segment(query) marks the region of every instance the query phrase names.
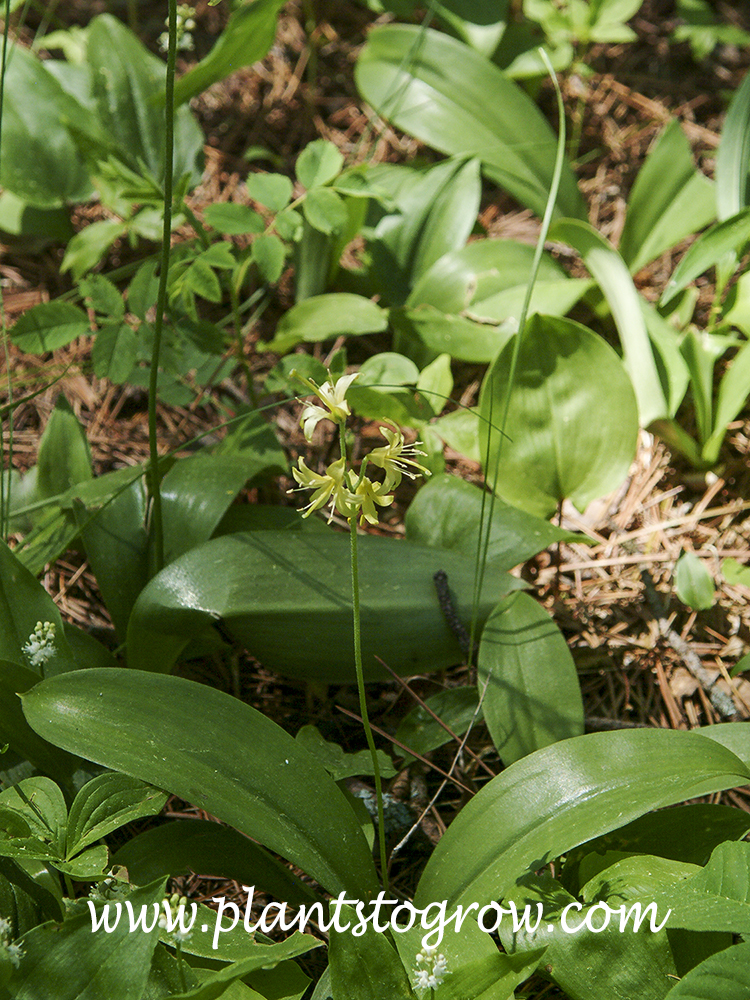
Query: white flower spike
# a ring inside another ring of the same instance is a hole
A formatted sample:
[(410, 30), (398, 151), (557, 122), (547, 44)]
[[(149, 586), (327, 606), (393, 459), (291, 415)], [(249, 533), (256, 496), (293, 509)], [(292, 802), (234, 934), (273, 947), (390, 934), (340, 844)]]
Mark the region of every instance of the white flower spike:
[(38, 621), (23, 650), (31, 666), (35, 668), (42, 667), (55, 653), (55, 638), (56, 628), (54, 623)]
[(444, 982), (445, 976), (450, 974), (447, 968), (447, 961), (443, 953), (437, 954), (437, 946), (423, 946), (423, 950), (416, 955), (416, 965), (424, 967), (415, 969), (415, 989), (422, 991), (429, 989), (435, 990)]

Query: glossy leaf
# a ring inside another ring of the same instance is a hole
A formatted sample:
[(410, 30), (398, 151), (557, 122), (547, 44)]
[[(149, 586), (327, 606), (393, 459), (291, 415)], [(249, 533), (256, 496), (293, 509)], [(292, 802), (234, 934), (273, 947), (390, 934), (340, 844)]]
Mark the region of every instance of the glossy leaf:
[(123, 865), (127, 870), (130, 881), (142, 885), (167, 875), (175, 876), (194, 871), (234, 880), (243, 885), (253, 885), (273, 898), (293, 905), (306, 904), (316, 899), (315, 893), (269, 852), (230, 827), (203, 820), (177, 820), (136, 834), (113, 855), (112, 865)]
[(377, 305), (364, 297), (347, 293), (332, 293), (321, 295), (316, 295), (299, 302), (285, 313), (277, 326), (274, 339), (266, 345), (264, 349), (278, 353), (286, 353), (299, 343), (324, 341), (343, 335), (356, 335), (384, 331), (387, 326), (387, 314)]
[[(365, 897), (376, 883), (372, 859), (350, 807), (324, 770), (293, 738), (256, 710), (223, 693), (184, 679), (121, 669), (78, 671), (26, 693), (22, 698), (27, 719), (41, 736), (86, 758), (168, 790), (197, 805), (293, 861), (336, 895), (343, 888)], [(201, 718), (201, 728), (186, 739), (186, 720)], [(122, 720), (113, 729), (111, 719)]]
[[(635, 273), (666, 250), (713, 222), (716, 215), (716, 199), (715, 186), (694, 164), (690, 146), (679, 122), (673, 119), (662, 132), (644, 162), (629, 195), (627, 214), (618, 249), (631, 272)], [(718, 183), (716, 193), (722, 188)]]
[(406, 309), (392, 309), (390, 315), (391, 324), (402, 340), (397, 341), (400, 347), (402, 343), (428, 350), (428, 359), (447, 352), (452, 358), (473, 363), (484, 364), (491, 363), (517, 330), (517, 323), (512, 319), (499, 324), (477, 322), (462, 316), (445, 314), (429, 305)]
[[(369, 927), (363, 935), (356, 937), (350, 931), (343, 933), (332, 933), (329, 942), (329, 956), (331, 980), (334, 996), (342, 999), (356, 996), (357, 1000), (381, 1000), (386, 997), (396, 1000), (412, 1000), (415, 995), (411, 989), (406, 972), (397, 952), (386, 936)], [(341, 907), (342, 924), (356, 924), (355, 912), (350, 906)]]
[[(355, 776), (371, 775), (374, 773), (372, 759), (369, 750), (363, 750), (356, 753), (345, 753), (339, 744), (325, 739), (315, 725), (304, 725), (297, 733), (295, 739), (321, 763), (336, 782)], [(381, 778), (394, 777), (396, 773), (391, 760), (383, 751), (377, 750)]]
[(745, 1000), (750, 989), (750, 942), (735, 945), (709, 957), (685, 975), (670, 991), (670, 998), (677, 1000)]
[[(603, 339), (579, 324), (562, 319), (534, 315), (524, 330), (513, 385), (508, 387), (512, 343), (507, 345), (486, 374), (480, 399), (480, 435), (482, 459), (487, 455), (488, 428), (493, 425), (489, 465), (484, 474), (504, 500), (539, 516), (550, 516), (562, 500), (569, 497), (580, 510), (622, 483), (634, 457), (638, 426), (635, 392), (619, 359)], [(495, 428), (504, 412), (509, 391), (509, 404), (504, 439)]]
[(498, 752), (506, 765), (534, 751), (557, 741), (582, 734), (584, 726), (583, 706), (576, 668), (564, 637), (546, 611), (529, 594), (517, 593), (504, 598), (490, 616), (482, 633), (477, 664), (477, 687), (484, 692), (483, 709), (485, 722)]
[(729, 253), (739, 252), (750, 238), (750, 208), (747, 208), (719, 223), (701, 235), (689, 248), (677, 266), (661, 297), (660, 306), (666, 306), (685, 288), (694, 280), (706, 271), (715, 266)]
[[(475, 686), (445, 689), (425, 699), (425, 704), (431, 711), (418, 704), (410, 711), (400, 723), (396, 733), (396, 739), (402, 744), (422, 756), (450, 742), (452, 738), (445, 726), (457, 736), (463, 737), (473, 720), (482, 718), (482, 711), (479, 707), (479, 697)], [(403, 766), (414, 758), (407, 754)], [(441, 725), (434, 716), (435, 714), (446, 726)]]
[[(356, 64), (356, 81), (360, 93), (377, 111), (400, 128), (444, 153), (479, 157), (488, 176), (524, 204), (542, 216), (550, 188), (557, 140), (539, 111), (523, 91), (483, 56), (457, 41), (435, 31), (407, 25), (390, 25), (372, 30)], [(572, 171), (567, 167), (563, 172), (557, 206), (558, 213), (572, 217), (584, 217), (584, 208)]]
[(50, 352), (66, 345), (79, 336), (91, 335), (90, 321), (84, 311), (70, 303), (55, 301), (35, 306), (24, 313), (10, 330), (10, 338), (24, 353), (41, 354)]
[[(106, 997), (118, 1000), (141, 1000), (146, 986), (152, 955), (158, 939), (158, 928), (147, 933), (142, 930), (131, 934), (128, 920), (121, 920), (111, 933), (92, 933), (91, 915), (87, 912), (65, 920), (63, 924), (47, 923), (34, 928), (21, 939), (23, 955), (8, 987), (11, 996), (20, 1000), (33, 997), (53, 997), (57, 1000), (81, 1000), (88, 997)], [(154, 903), (161, 903), (166, 885), (163, 881), (131, 892), (128, 897), (136, 913), (140, 913), (141, 906), (149, 906), (149, 916)]]
[(735, 419), (742, 410), (750, 393), (750, 344), (745, 343), (735, 355), (719, 386), (716, 402), (713, 431), (703, 445), (702, 453), (706, 463), (713, 466), (718, 460), (729, 423)]
[(683, 603), (696, 610), (704, 610), (709, 608), (713, 605), (715, 598), (715, 590), (712, 578), (703, 562), (691, 552), (683, 552), (676, 565), (674, 581), (676, 594)]
[(84, 429), (77, 419), (65, 396), (60, 394), (40, 440), (38, 455), (37, 494), (42, 499), (47, 499), (64, 493), (70, 488), (93, 478), (91, 453)]
[(65, 834), (68, 811), (62, 791), (56, 783), (47, 777), (31, 777), (22, 780), (12, 787), (0, 792), (0, 806), (5, 810), (9, 810), (27, 824), (31, 836), (50, 845), (53, 851), (60, 854), (65, 850)]
[(67, 822), (67, 858), (71, 857), (120, 827), (138, 818), (158, 814), (168, 798), (165, 793), (125, 774), (105, 773), (94, 778), (83, 786), (72, 803)]
[(716, 195), (717, 213), (720, 221), (724, 221), (734, 216), (748, 206), (748, 172), (750, 168), (750, 78), (747, 74), (734, 94), (725, 118), (716, 159)]
[(644, 319), (640, 299), (627, 268), (616, 250), (588, 223), (575, 220), (563, 220), (555, 225), (550, 232), (550, 238), (564, 240), (578, 251), (607, 299), (622, 345), (624, 366), (635, 388), (641, 425), (646, 427), (654, 420), (666, 417), (669, 412), (666, 387), (662, 385)]
[[(407, 539), (420, 545), (453, 550), (464, 554), (468, 559), (475, 558), (478, 550), (480, 526), (482, 517), (483, 493), (478, 487), (454, 475), (442, 474), (431, 478), (419, 491), (407, 510), (405, 522)], [(507, 570), (524, 562), (541, 551), (560, 541), (586, 541), (585, 537), (556, 527), (547, 521), (510, 506), (496, 498), (493, 506), (492, 521), (486, 555), (488, 565)], [(489, 498), (484, 494), (485, 517), (489, 517)]]
[[(708, 747), (705, 738), (694, 733), (643, 729), (579, 736), (547, 747), (519, 760), (491, 781), (461, 810), (428, 862), (417, 891), (415, 905), (444, 898), (452, 905), (461, 902), (480, 902), (496, 898), (530, 868), (536, 869), (576, 846), (619, 827), (651, 810), (748, 782), (750, 771), (734, 754)], [(633, 785), (638, 787), (638, 797), (633, 797)]]
[[(256, 531), (214, 539), (181, 557), (155, 577), (141, 594), (131, 619), (128, 641), (128, 661), (133, 668), (168, 671), (190, 640), (221, 622), (222, 633), (247, 647), (264, 665), (291, 676), (313, 678), (333, 683), (349, 683), (354, 678), (349, 538), (339, 533)], [(374, 657), (379, 656), (393, 669), (401, 672), (440, 669), (460, 660), (460, 648), (441, 615), (433, 580), (436, 570), (444, 569), (462, 607), (468, 607), (474, 579), (473, 561), (455, 553), (368, 535), (359, 540), (359, 570), (364, 675), (373, 680), (385, 673)], [(499, 597), (517, 584), (509, 576), (492, 569), (487, 572), (483, 603), (478, 610), (481, 622)]]

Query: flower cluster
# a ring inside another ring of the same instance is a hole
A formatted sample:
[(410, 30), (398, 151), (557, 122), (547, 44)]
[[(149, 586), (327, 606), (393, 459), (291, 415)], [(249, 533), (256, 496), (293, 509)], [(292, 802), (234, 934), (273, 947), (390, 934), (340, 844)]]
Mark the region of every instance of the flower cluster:
[(163, 900), (164, 913), (160, 916), (158, 923), (159, 928), (170, 933), (175, 943), (180, 944), (192, 938), (191, 928), (195, 918), (196, 904), (192, 903), (193, 917), (188, 928), (184, 926), (181, 919), (188, 899), (174, 892), (170, 897)]
[(416, 959), (417, 965), (424, 967), (415, 969), (415, 986), (417, 990), (436, 989), (444, 982), (445, 976), (450, 974), (447, 969), (447, 960), (443, 954), (437, 952), (437, 945), (433, 946), (423, 945), (423, 950), (417, 954)]
[[(180, 4), (177, 8), (177, 21), (176, 26), (177, 48), (181, 50), (189, 51), (194, 49), (194, 40), (191, 33), (197, 25), (194, 19), (194, 10), (189, 4)], [(167, 52), (169, 45), (169, 34), (167, 30), (159, 36), (158, 43), (161, 51)], [(165, 23), (169, 27), (169, 19)]]
[(28, 659), (31, 666), (35, 668), (41, 667), (55, 654), (55, 639), (56, 627), (54, 623), (38, 621), (23, 650)]
[[(300, 485), (295, 490), (313, 490), (312, 500), (303, 508), (303, 517), (330, 504), (329, 523), (336, 511), (348, 519), (358, 515), (361, 523), (378, 524), (377, 508), (390, 505), (393, 501), (392, 491), (399, 485), (404, 475), (413, 479), (418, 475), (430, 475), (430, 471), (417, 462), (415, 456), (425, 455), (412, 444), (406, 444), (401, 430), (392, 421), (384, 421), (388, 426), (381, 427), (381, 432), (387, 441), (386, 445), (375, 449), (367, 456), (359, 476), (351, 470), (347, 470), (344, 456), (330, 464), (322, 475), (309, 469), (302, 457), (298, 461), (298, 468), (292, 470), (295, 481)], [(355, 373), (335, 380), (331, 379), (319, 386), (312, 380), (297, 376), (324, 405), (305, 403), (300, 420), (305, 438), (310, 441), (316, 425), (324, 418), (342, 426), (351, 412), (346, 397), (346, 391), (359, 374)], [(368, 462), (384, 470), (384, 482), (375, 482), (363, 473)]]
[(24, 955), (24, 951), (21, 946), (11, 941), (12, 931), (12, 925), (10, 920), (6, 918), (0, 918), (0, 947), (6, 954), (10, 962), (15, 968), (19, 967), (21, 959)]

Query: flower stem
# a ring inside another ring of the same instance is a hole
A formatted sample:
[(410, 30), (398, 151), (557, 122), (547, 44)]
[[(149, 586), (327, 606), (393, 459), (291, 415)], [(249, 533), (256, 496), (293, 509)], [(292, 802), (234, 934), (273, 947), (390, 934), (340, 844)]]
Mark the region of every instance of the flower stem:
[[(378, 759), (367, 708), (361, 649), (360, 604), (358, 569), (357, 532), (357, 512), (349, 517), (351, 549), (351, 571), (355, 667), (359, 699), (360, 713), (373, 766), (377, 805), (378, 827), (378, 836), (383, 887), (387, 893), (388, 887), (388, 880), (382, 784)], [(346, 459), (345, 426), (343, 422), (339, 424), (341, 453), (342, 457)]]

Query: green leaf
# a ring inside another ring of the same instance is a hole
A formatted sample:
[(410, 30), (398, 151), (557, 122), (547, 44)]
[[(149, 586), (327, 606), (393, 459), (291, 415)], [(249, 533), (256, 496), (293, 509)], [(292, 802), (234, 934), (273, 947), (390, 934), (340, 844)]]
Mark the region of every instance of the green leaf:
[(251, 233), (262, 233), (265, 227), (260, 216), (246, 205), (225, 202), (208, 205), (204, 210), (204, 219), (215, 231), (229, 235), (235, 235)]
[(748, 206), (748, 176), (750, 168), (750, 77), (746, 74), (741, 84), (732, 97), (723, 125), (720, 144), (716, 157), (716, 201), (718, 218), (722, 222), (735, 216)]
[(135, 364), (138, 352), (139, 344), (137, 333), (126, 323), (115, 322), (102, 325), (97, 334), (91, 354), (95, 374), (100, 378), (107, 378), (115, 384), (121, 384), (126, 381)]
[(714, 185), (694, 164), (691, 149), (679, 122), (673, 119), (665, 128), (652, 148), (639, 172), (629, 196), (626, 219), (620, 240), (619, 252), (633, 274), (686, 237), (712, 223), (716, 216), (716, 198), (721, 189), (721, 184)]
[(713, 606), (715, 598), (715, 590), (712, 578), (705, 565), (697, 556), (689, 552), (683, 552), (676, 565), (674, 578), (676, 594), (681, 601), (696, 610), (705, 610)]
[(461, 810), (431, 856), (418, 887), (414, 905), (446, 899), (450, 907), (460, 902), (485, 902), (502, 894), (531, 867), (535, 869), (582, 843), (619, 827), (651, 810), (747, 782), (750, 771), (734, 754), (706, 746), (706, 738), (690, 732), (645, 729), (586, 735), (559, 742), (520, 759), (491, 781)]
[(399, 347), (403, 343), (427, 349), (431, 358), (445, 352), (455, 359), (477, 364), (487, 364), (493, 361), (517, 330), (517, 322), (510, 320), (498, 325), (473, 321), (462, 316), (447, 315), (430, 306), (420, 306), (413, 309), (390, 309), (391, 324), (401, 339), (397, 340)]
[(39, 59), (18, 44), (13, 46), (5, 71), (3, 113), (4, 146), (0, 176), (1, 186), (32, 206), (45, 209), (54, 208), (90, 198), (93, 186), (64, 122), (65, 118), (89, 118), (89, 111), (71, 95), (67, 93)]
[[(140, 176), (145, 169), (159, 186), (163, 184), (165, 155), (164, 100), (166, 69), (164, 62), (147, 50), (134, 33), (115, 17), (105, 14), (94, 18), (89, 27), (86, 57), (91, 74), (93, 94), (96, 102), (98, 125), (107, 143), (115, 147), (118, 157)], [(197, 159), (203, 148), (203, 135), (189, 108), (176, 107), (174, 124), (174, 158), (173, 171), (176, 182), (186, 174), (197, 184), (200, 175), (196, 168)], [(199, 72), (197, 68), (176, 82), (176, 94), (183, 94), (187, 86), (185, 81)], [(176, 97), (176, 105), (180, 104), (184, 97)], [(80, 140), (85, 147), (87, 140), (85, 136)]]
[(438, 0), (434, 9), (439, 19), (465, 43), (488, 58), (491, 58), (505, 30), (508, 16), (508, 0)]
[[(129, 920), (123, 918), (111, 933), (92, 933), (91, 913), (86, 913), (67, 919), (62, 924), (46, 923), (26, 933), (21, 940), (23, 955), (10, 983), (11, 995), (15, 997), (53, 997), (57, 1000), (82, 1000), (89, 997), (107, 997), (119, 1000), (141, 1000), (146, 986), (152, 957), (158, 938), (158, 927), (146, 934), (142, 929), (130, 934)], [(148, 907), (149, 919), (154, 904), (160, 904), (164, 895), (165, 881), (133, 891), (127, 897), (136, 913), (140, 913), (142, 905)]]
[[(550, 516), (562, 500), (570, 497), (580, 510), (622, 483), (634, 457), (638, 426), (636, 402), (633, 389), (619, 359), (603, 339), (579, 324), (562, 319), (534, 315), (523, 332), (514, 382), (508, 387), (512, 343), (505, 347), (486, 375), (480, 399), (480, 437), (482, 458), (488, 454), (489, 425), (493, 425), (489, 465), (484, 474), (504, 500), (539, 516)], [(498, 424), (509, 394), (508, 418), (504, 430), (507, 437), (501, 439)]]
[(159, 813), (167, 800), (167, 794), (139, 780), (123, 774), (105, 773), (94, 778), (83, 786), (72, 803), (67, 821), (67, 850), (66, 855), (68, 859), (120, 827), (134, 820)]
[(689, 248), (678, 264), (660, 299), (659, 307), (665, 307), (685, 288), (695, 279), (710, 268), (716, 266), (728, 253), (738, 253), (750, 238), (750, 208), (747, 208), (719, 223), (700, 236)]
[(741, 585), (746, 587), (750, 587), (750, 566), (740, 563), (736, 560), (731, 558), (723, 559), (722, 566), (722, 574), (726, 583), (730, 585)]
[(262, 280), (268, 284), (275, 284), (280, 278), (284, 268), (286, 257), (286, 248), (280, 239), (272, 234), (265, 234), (257, 237), (252, 243), (252, 258), (258, 268)]
[(25, 821), (32, 836), (49, 844), (54, 851), (61, 854), (65, 849), (65, 833), (67, 818), (67, 808), (63, 794), (58, 785), (47, 777), (32, 777), (23, 780), (13, 787), (0, 792), (0, 805), (4, 810), (8, 810)]
[[(60, 269), (62, 273), (69, 271), (76, 282), (97, 265), (112, 244), (119, 238), (127, 233), (127, 224), (116, 219), (105, 219), (91, 223), (76, 233), (68, 243)], [(91, 333), (87, 323), (87, 330), (82, 332)]]
[[(14, 553), (5, 543), (0, 543), (0, 659), (31, 667), (41, 677), (74, 669), (75, 665), (70, 649), (64, 635), (62, 620), (58, 608), (44, 588), (20, 562)], [(24, 649), (35, 629), (36, 622), (52, 622), (55, 627), (54, 654), (39, 664), (32, 663)]]
[[(331, 934), (329, 944), (329, 957), (333, 995), (342, 999), (355, 997), (359, 1000), (382, 1000), (386, 997), (396, 1000), (412, 1000), (415, 995), (412, 991), (403, 965), (397, 952), (384, 934), (377, 932), (369, 926), (364, 934), (356, 938), (349, 932)], [(355, 913), (351, 907), (345, 906), (340, 908), (343, 923), (354, 923)]]
[(246, 183), (246, 188), (251, 199), (273, 212), (281, 212), (288, 204), (292, 197), (293, 187), (292, 181), (286, 175), (271, 173), (253, 173), (248, 176)]
[(84, 429), (77, 419), (65, 396), (61, 393), (57, 399), (40, 441), (38, 455), (37, 490), (40, 499), (47, 499), (66, 492), (70, 488), (93, 478), (91, 453)]
[(735, 355), (720, 384), (716, 400), (716, 409), (713, 423), (715, 428), (703, 445), (702, 456), (707, 464), (714, 465), (718, 461), (721, 448), (729, 423), (735, 419), (742, 410), (747, 400), (750, 389), (750, 344), (745, 343)]
[(121, 292), (111, 281), (101, 274), (94, 274), (79, 283), (79, 289), (84, 296), (88, 307), (94, 309), (99, 315), (108, 319), (121, 320), (125, 314), (125, 306)]
[(234, 880), (241, 884), (255, 886), (275, 899), (298, 905), (316, 900), (316, 894), (284, 865), (261, 847), (230, 827), (203, 820), (178, 820), (145, 831), (132, 837), (113, 856), (112, 865), (123, 865), (127, 870), (130, 881), (140, 885), (168, 875), (175, 876), (196, 871)]
[[(442, 726), (423, 705), (416, 705), (401, 722), (396, 733), (396, 739), (411, 750), (422, 756), (450, 742), (452, 738), (445, 727), (449, 729), (458, 737), (462, 737), (475, 717), (481, 719), (482, 715), (476, 686), (445, 689), (426, 699), (425, 703), (431, 710), (446, 725)], [(400, 750), (405, 757), (404, 766), (414, 758)]]
[(297, 179), (307, 190), (330, 183), (340, 172), (344, 163), (344, 156), (334, 144), (326, 140), (319, 139), (308, 143), (298, 156), (295, 168)]
[(563, 240), (578, 250), (606, 297), (622, 344), (624, 366), (635, 388), (641, 425), (646, 427), (654, 420), (663, 418), (669, 415), (666, 387), (662, 385), (647, 330), (639, 296), (624, 261), (609, 243), (587, 223), (575, 220), (562, 220), (550, 229), (550, 238)]
[[(350, 683), (354, 675), (349, 538), (334, 532), (255, 531), (217, 538), (185, 554), (157, 575), (142, 592), (130, 620), (127, 661), (137, 669), (168, 671), (192, 638), (212, 633), (214, 623), (221, 622), (221, 632), (249, 649), (265, 666), (290, 676), (313, 678), (332, 683)], [(430, 549), (368, 534), (359, 540), (362, 646), (365, 677), (372, 680), (384, 675), (376, 655), (398, 672), (442, 669), (461, 659), (460, 647), (441, 615), (432, 577), (439, 568), (447, 573), (451, 587), (468, 608), (474, 580), (473, 560), (445, 550)], [(499, 597), (518, 584), (492, 567), (485, 575), (484, 599), (478, 610), (482, 621)], [(319, 636), (319, 642), (290, 643), (289, 635)]]
[[(479, 488), (453, 475), (443, 474), (432, 477), (419, 491), (407, 510), (405, 522), (407, 539), (421, 545), (454, 550), (465, 555), (467, 559), (475, 558), (478, 549), (480, 526), (482, 519), (483, 493)], [(542, 519), (510, 506), (496, 498), (492, 515), (492, 522), (486, 554), (487, 563), (500, 569), (509, 570), (559, 541), (587, 541), (583, 536), (562, 530)], [(485, 517), (489, 516), (489, 498), (485, 497)]]
[(343, 199), (334, 191), (329, 188), (315, 188), (308, 192), (302, 204), (303, 212), (306, 220), (314, 229), (327, 235), (338, 233), (344, 228), (348, 220), (348, 213)]
[[(38, 686), (23, 696), (25, 717), (39, 734), (66, 748), (75, 747), (86, 758), (165, 789), (201, 807), (294, 862), (334, 894), (346, 889), (364, 899), (376, 885), (371, 855), (350, 806), (322, 767), (288, 734), (256, 710), (219, 691), (180, 678), (123, 669), (76, 672)], [(186, 738), (186, 720), (201, 718), (201, 728)], [(109, 720), (115, 717), (123, 721), (114, 729)]]
[(250, 66), (264, 58), (274, 41), (277, 15), (285, 0), (254, 0), (254, 2), (242, 4), (231, 15), (229, 21), (208, 55), (175, 83), (175, 100), (176, 106), (185, 103), (205, 90), (212, 84), (245, 66)]
[(669, 996), (675, 1000), (745, 1000), (750, 989), (750, 943), (735, 945), (709, 957), (687, 973), (671, 990)]
[(506, 765), (536, 750), (560, 740), (583, 734), (584, 722), (583, 705), (575, 664), (562, 634), (544, 609), (529, 594), (517, 593), (504, 598), (490, 616), (482, 634), (477, 663), (477, 687), (484, 692), (483, 708), (485, 721), (495, 746)]
[(441, 354), (432, 362), (424, 367), (419, 376), (416, 383), (418, 391), (427, 397), (427, 401), (435, 414), (439, 414), (448, 400), (453, 389), (454, 383), (451, 368), (450, 354)]
[[(390, 25), (372, 30), (356, 64), (356, 83), (363, 98), (398, 127), (444, 153), (481, 158), (487, 176), (540, 216), (544, 213), (555, 161), (556, 139), (543, 116), (524, 92), (484, 57), (446, 35), (414, 26)], [(572, 217), (585, 217), (585, 209), (571, 169), (564, 167), (557, 205), (558, 213)]]
[[(355, 776), (373, 775), (372, 759), (369, 750), (363, 750), (353, 754), (344, 752), (339, 744), (325, 739), (315, 725), (304, 725), (298, 732), (295, 738), (312, 756), (316, 757), (336, 782)], [(384, 752), (377, 751), (381, 778), (391, 778), (397, 773), (391, 761)]]
[(77, 337), (91, 334), (90, 322), (85, 312), (72, 304), (60, 302), (49, 302), (35, 306), (24, 313), (10, 330), (10, 338), (17, 347), (26, 353), (37, 354), (48, 353), (66, 345)]
[(369, 299), (349, 293), (332, 293), (311, 297), (299, 302), (285, 313), (277, 325), (275, 338), (263, 348), (278, 353), (285, 353), (301, 342), (313, 343), (330, 339), (343, 335), (358, 335), (384, 331), (387, 327), (387, 313)]

